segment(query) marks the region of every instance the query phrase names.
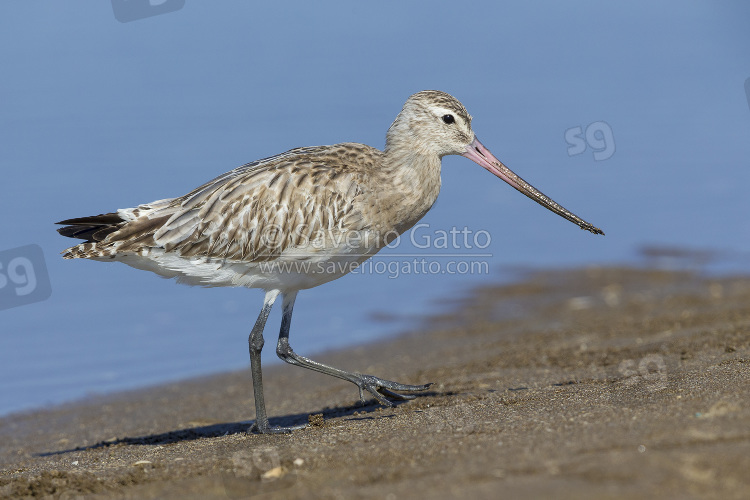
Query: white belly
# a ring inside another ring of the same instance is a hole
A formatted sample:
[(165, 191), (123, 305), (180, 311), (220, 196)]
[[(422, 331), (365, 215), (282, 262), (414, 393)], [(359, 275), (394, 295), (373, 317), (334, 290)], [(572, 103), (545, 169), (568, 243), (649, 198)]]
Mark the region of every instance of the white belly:
[[(146, 255), (116, 255), (115, 260), (136, 268), (153, 272), (165, 278), (176, 278), (178, 283), (208, 287), (244, 287), (268, 290), (298, 290), (311, 288), (339, 278), (354, 270), (358, 265), (379, 251), (383, 247), (330, 249), (311, 252), (305, 249), (293, 249), (283, 252), (280, 257), (273, 260), (258, 262), (246, 262), (200, 257), (183, 257), (159, 248), (150, 249)], [(109, 262), (113, 259), (101, 259)]]

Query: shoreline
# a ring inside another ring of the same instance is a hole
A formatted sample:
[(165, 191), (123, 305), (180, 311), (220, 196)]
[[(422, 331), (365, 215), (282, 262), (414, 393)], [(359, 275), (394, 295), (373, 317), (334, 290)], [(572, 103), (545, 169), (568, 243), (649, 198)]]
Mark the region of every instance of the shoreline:
[(461, 300), (454, 311), (427, 319), (421, 331), (317, 356), (315, 360), (405, 383), (436, 383), (416, 399), (390, 408), (358, 404), (358, 389), (349, 383), (283, 364), (264, 368), (267, 408), (272, 424), (311, 423), (308, 428), (285, 435), (261, 436), (244, 433), (253, 417), (252, 386), (248, 369), (112, 394), (99, 395), (53, 407), (0, 416), (0, 497), (139, 498), (247, 498), (263, 493), (265, 498), (395, 497), (428, 496), (448, 499), (462, 494), (493, 499), (500, 490), (512, 496), (598, 497), (621, 498), (637, 495), (672, 497), (711, 496), (738, 498), (750, 488), (750, 369), (750, 277), (707, 277), (688, 272), (613, 267), (533, 272), (522, 281), (504, 285), (482, 285)]

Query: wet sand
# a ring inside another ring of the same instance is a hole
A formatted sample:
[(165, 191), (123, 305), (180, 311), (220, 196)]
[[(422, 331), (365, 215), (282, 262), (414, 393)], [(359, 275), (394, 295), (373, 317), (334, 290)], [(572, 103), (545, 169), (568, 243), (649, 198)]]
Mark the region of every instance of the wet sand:
[(358, 392), (351, 384), (291, 366), (274, 366), (264, 372), (267, 404), (273, 424), (311, 423), (311, 427), (285, 435), (252, 435), (245, 432), (253, 415), (249, 370), (84, 400), (76, 403), (0, 419), (0, 497), (97, 498), (348, 498), (633, 498), (750, 498), (750, 277), (704, 278), (691, 273), (621, 268), (594, 268), (582, 270), (532, 273), (516, 285), (478, 288), (471, 296), (447, 305), (448, 314), (428, 320), (423, 330), (396, 339), (317, 357), (320, 361), (406, 383), (435, 383), (424, 395), (391, 408), (358, 404)]

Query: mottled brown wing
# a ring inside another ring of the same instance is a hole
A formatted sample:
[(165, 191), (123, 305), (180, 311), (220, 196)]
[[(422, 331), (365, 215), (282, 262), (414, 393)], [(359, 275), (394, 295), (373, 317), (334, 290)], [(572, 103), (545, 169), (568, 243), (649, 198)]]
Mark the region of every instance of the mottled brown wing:
[[(372, 155), (371, 162), (379, 152), (363, 145), (343, 145), (295, 149), (281, 155), (242, 167), (226, 174), (182, 197), (173, 200), (169, 219), (153, 234), (153, 242), (157, 246), (186, 257), (199, 256), (248, 262), (274, 260), (285, 250), (306, 245), (320, 235), (333, 230), (360, 230), (364, 221), (356, 205), (357, 198), (362, 191), (360, 181), (361, 156)], [(346, 161), (354, 146), (359, 157), (354, 161)]]

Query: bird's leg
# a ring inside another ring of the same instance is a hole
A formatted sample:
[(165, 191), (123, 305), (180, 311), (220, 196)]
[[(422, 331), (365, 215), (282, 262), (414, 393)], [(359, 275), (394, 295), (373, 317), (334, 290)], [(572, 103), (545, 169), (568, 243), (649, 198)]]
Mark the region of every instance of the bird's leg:
[(256, 414), (256, 419), (249, 431), (256, 430), (261, 433), (277, 433), (286, 432), (305, 426), (287, 427), (274, 427), (270, 426), (266, 412), (262, 382), (261, 353), (264, 344), (263, 331), (267, 320), (273, 305), (279, 293), (278, 289), (266, 292), (263, 306), (249, 337), (249, 348)]
[(365, 404), (365, 390), (369, 393), (381, 404), (387, 406), (394, 406), (385, 396), (399, 400), (415, 399), (414, 395), (399, 394), (391, 391), (401, 391), (410, 392), (426, 390), (432, 384), (418, 385), (408, 385), (382, 379), (371, 375), (367, 375), (346, 371), (320, 363), (299, 355), (295, 353), (289, 344), (289, 333), (292, 314), (297, 292), (283, 293), (283, 307), (281, 327), (276, 353), (279, 357), (287, 363), (316, 371), (348, 381), (356, 385), (359, 389), (361, 403)]

